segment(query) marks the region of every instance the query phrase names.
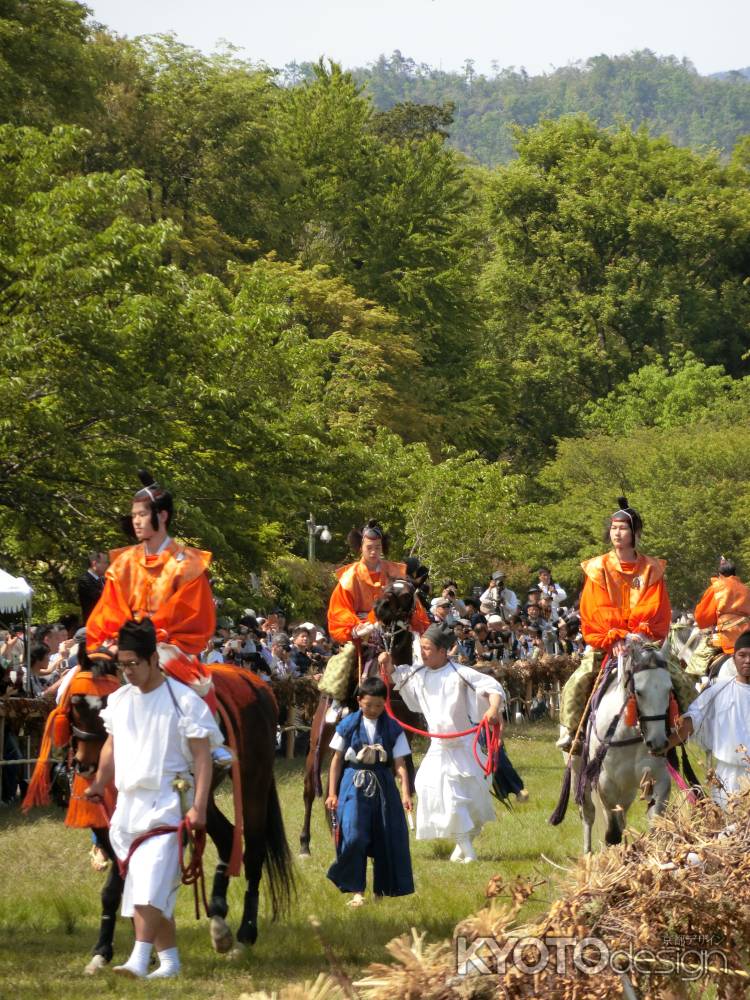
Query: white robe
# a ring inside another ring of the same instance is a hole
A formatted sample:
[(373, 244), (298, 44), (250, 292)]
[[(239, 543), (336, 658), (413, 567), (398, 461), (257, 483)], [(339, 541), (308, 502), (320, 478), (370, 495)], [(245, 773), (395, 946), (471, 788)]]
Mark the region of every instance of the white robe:
[[(117, 806), (110, 822), (110, 839), (116, 855), (123, 861), (136, 837), (161, 825), (178, 826), (183, 814), (180, 796), (171, 784), (178, 775), (191, 780), (192, 759), (188, 739), (207, 738), (212, 746), (222, 745), (223, 738), (205, 702), (187, 686), (171, 679), (145, 695), (132, 685), (125, 685), (111, 695), (101, 717), (114, 742), (115, 784), (118, 790)], [(168, 918), (173, 914), (180, 879), (177, 833), (170, 833), (149, 838), (136, 849), (130, 860), (123, 894), (122, 915), (132, 917), (135, 906), (149, 905), (161, 910)], [(179, 707), (179, 714), (170, 694), (170, 688)], [(192, 787), (188, 797), (192, 801)]]
[[(456, 739), (433, 738), (416, 776), (417, 806), (417, 839), (452, 838), (477, 833), (484, 823), (496, 818), (490, 794), (490, 780), (473, 757), (473, 735)], [(423, 713), (429, 732), (451, 733), (467, 730), (479, 722), (489, 706), (487, 695), (497, 693), (505, 699), (502, 687), (495, 679), (469, 667), (449, 661), (444, 667), (435, 670), (417, 665), (398, 666), (393, 673), (394, 684), (409, 709)]]
[(693, 721), (693, 739), (705, 749), (711, 752), (716, 760), (715, 772), (725, 786), (726, 792), (717, 788), (712, 789), (712, 797), (724, 808), (727, 794), (738, 791), (742, 780), (750, 778), (750, 766), (746, 759), (750, 754), (750, 685), (731, 678), (717, 681), (714, 685), (703, 690), (684, 714)]

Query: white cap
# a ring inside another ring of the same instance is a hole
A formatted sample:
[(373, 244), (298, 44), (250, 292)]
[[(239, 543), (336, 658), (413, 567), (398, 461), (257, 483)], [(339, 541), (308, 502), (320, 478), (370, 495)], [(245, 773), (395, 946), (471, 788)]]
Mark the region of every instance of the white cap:
[(491, 624), (502, 623), (503, 619), (501, 615), (495, 614), (490, 614), (487, 619), (487, 625)]
[(257, 618), (256, 613), (253, 609), (249, 608), (245, 608), (243, 612), (243, 616), (247, 616)]
[(295, 627), (305, 629), (309, 631), (315, 630), (318, 627), (314, 623), (308, 622), (304, 622)]

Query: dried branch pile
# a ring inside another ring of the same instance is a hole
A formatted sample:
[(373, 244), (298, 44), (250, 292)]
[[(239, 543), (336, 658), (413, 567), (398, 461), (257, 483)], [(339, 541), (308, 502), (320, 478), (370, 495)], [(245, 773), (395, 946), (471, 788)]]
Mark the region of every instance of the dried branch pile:
[(290, 704), (294, 704), (301, 720), (309, 724), (315, 712), (321, 696), (317, 683), (312, 676), (305, 675), (300, 677), (273, 678), (270, 683), (278, 704), (280, 712), (284, 712)]
[(492, 675), (503, 685), (509, 697), (527, 700), (529, 691), (535, 692), (539, 686), (549, 690), (557, 681), (561, 687), (580, 664), (580, 657), (573, 655), (560, 655), (544, 654), (536, 659), (521, 659), (510, 662), (497, 661), (477, 666), (481, 671)]
[[(420, 997), (424, 1000), (476, 1000), (488, 996), (511, 998), (548, 997), (563, 1000), (600, 1000), (621, 995), (651, 1000), (667, 995), (682, 996), (686, 981), (714, 982), (719, 985), (721, 997), (746, 997), (750, 989), (750, 894), (750, 789), (732, 798), (728, 816), (708, 799), (693, 808), (678, 800), (647, 835), (628, 830), (623, 845), (581, 859), (560, 884), (561, 896), (537, 923), (514, 926), (521, 907), (535, 886), (519, 878), (507, 887), (499, 875), (488, 886), (489, 905), (457, 926), (454, 937), (469, 942), (494, 937), (497, 948), (478, 952), (493, 975), (457, 975), (456, 942), (425, 945), (424, 935), (398, 938), (388, 946), (396, 964), (370, 966), (365, 977), (353, 985), (363, 1000), (391, 1000)], [(555, 946), (545, 967), (533, 975), (527, 970), (539, 961), (541, 953), (535, 944), (515, 948), (515, 942), (529, 937), (549, 941), (556, 938), (574, 938), (570, 946)], [(577, 964), (573, 962), (573, 944), (588, 938), (601, 939), (598, 945), (579, 947)], [(497, 955), (509, 948), (504, 970), (498, 975)], [(595, 975), (581, 970), (596, 965)], [(608, 959), (604, 968), (599, 968), (603, 955)]]

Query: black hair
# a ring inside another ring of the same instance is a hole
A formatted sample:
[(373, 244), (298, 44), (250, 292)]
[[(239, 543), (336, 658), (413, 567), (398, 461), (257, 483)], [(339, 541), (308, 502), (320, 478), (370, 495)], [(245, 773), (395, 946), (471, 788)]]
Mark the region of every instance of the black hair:
[[(166, 527), (170, 525), (174, 511), (172, 495), (155, 481), (154, 477), (146, 469), (140, 469), (137, 476), (143, 485), (133, 496), (133, 503), (148, 503), (150, 507), (152, 528), (157, 531), (159, 527), (159, 515), (162, 511), (167, 513)], [(123, 529), (131, 538), (135, 538), (132, 522), (132, 515), (128, 513), (122, 517), (121, 521)]]
[(390, 547), (390, 537), (384, 530), (379, 522), (375, 519), (369, 519), (362, 528), (357, 528), (353, 527), (347, 535), (347, 543), (354, 552), (361, 552), (362, 542), (364, 537), (378, 537), (381, 539), (383, 555), (387, 555)]
[(98, 560), (100, 556), (105, 554), (101, 551), (92, 551), (88, 553), (87, 560), (87, 566), (89, 567), (93, 565)]
[(371, 676), (362, 680), (356, 691), (356, 697), (361, 698), (367, 696), (385, 698), (387, 694), (387, 689), (383, 680), (379, 677)]
[(629, 506), (627, 498), (623, 496), (619, 496), (617, 501), (618, 505), (618, 509), (605, 520), (603, 536), (603, 541), (605, 545), (611, 544), (610, 532), (611, 526), (616, 514), (623, 513), (626, 515), (631, 527), (631, 544), (635, 548), (638, 541), (638, 537), (641, 533), (643, 529), (643, 521), (638, 512)]
[(30, 664), (32, 667), (37, 663), (41, 662), (50, 655), (50, 649), (42, 643), (36, 643), (30, 647)]
[(718, 568), (718, 573), (722, 576), (727, 577), (736, 575), (736, 566), (734, 562), (731, 558), (726, 558), (722, 556), (719, 561)]

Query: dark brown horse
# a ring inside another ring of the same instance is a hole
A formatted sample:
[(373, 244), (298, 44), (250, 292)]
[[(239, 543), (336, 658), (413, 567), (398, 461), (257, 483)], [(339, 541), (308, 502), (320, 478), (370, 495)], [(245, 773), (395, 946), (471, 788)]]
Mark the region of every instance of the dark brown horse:
[[(293, 890), (290, 852), (287, 844), (273, 772), (278, 714), (275, 698), (269, 686), (255, 675), (230, 665), (216, 664), (210, 667), (215, 691), (224, 719), (233, 730), (240, 786), (238, 799), (242, 804), (242, 863), (247, 884), (242, 915), (237, 933), (238, 945), (254, 944), (258, 933), (259, 887), (264, 864), (267, 872), (273, 920), (287, 910)], [(210, 929), (213, 946), (217, 951), (226, 952), (233, 946), (233, 936), (226, 920), (228, 913), (227, 894), (235, 831), (234, 826), (218, 807), (212, 792), (207, 812), (207, 832), (215, 844), (219, 856), (209, 900)], [(106, 735), (98, 714), (105, 700), (96, 705), (94, 697), (74, 697), (70, 699), (69, 716), (79, 774), (93, 777)], [(116, 914), (122, 897), (123, 885), (111, 846), (107, 826), (92, 828), (97, 842), (112, 863), (101, 897), (102, 909), (99, 937), (86, 971), (93, 974), (111, 961)]]
[[(361, 678), (378, 672), (377, 660), (379, 653), (387, 649), (393, 657), (395, 666), (413, 662), (413, 634), (409, 624), (414, 607), (415, 591), (413, 584), (407, 580), (395, 580), (384, 591), (374, 608), (378, 627), (372, 635), (370, 643), (363, 647)], [(330, 744), (336, 724), (326, 722), (325, 717), (331, 698), (322, 695), (311, 724), (309, 749), (305, 764), (304, 787), (304, 816), (300, 839), (300, 858), (310, 857), (311, 817), (314, 800), (323, 796), (322, 773), (331, 755)], [(421, 717), (410, 711), (396, 692), (392, 697), (392, 708), (397, 718), (413, 726), (419, 725)], [(412, 794), (414, 790), (414, 766), (411, 753), (406, 759)], [(350, 711), (358, 709), (353, 686), (347, 705)], [(406, 737), (411, 741), (409, 732)]]

